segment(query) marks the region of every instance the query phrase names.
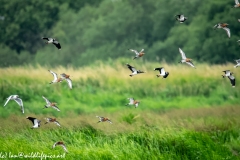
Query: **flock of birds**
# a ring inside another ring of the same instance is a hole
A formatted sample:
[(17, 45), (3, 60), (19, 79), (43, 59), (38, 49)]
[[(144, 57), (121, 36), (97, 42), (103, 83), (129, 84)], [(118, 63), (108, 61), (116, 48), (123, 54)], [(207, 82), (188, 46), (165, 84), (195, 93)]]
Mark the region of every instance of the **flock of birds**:
[[(72, 80), (70, 79), (70, 75), (63, 73), (59, 75), (62, 77), (58, 77), (58, 74), (50, 70), (47, 70), (52, 74), (53, 78), (53, 80), (49, 83), (51, 84), (56, 83), (60, 83), (65, 80), (66, 80), (67, 83), (69, 88), (72, 89)], [(21, 112), (24, 113), (23, 101), (22, 100), (18, 95), (12, 95), (7, 98), (7, 99), (4, 105), (5, 107), (10, 100), (14, 100), (21, 108)], [(183, 52), (181, 48), (178, 49), (182, 59), (178, 62), (181, 63), (185, 63), (192, 67), (196, 69), (192, 61), (192, 59), (186, 57), (185, 53)], [(45, 97), (43, 96), (41, 97), (45, 100), (46, 104), (43, 108), (50, 108), (50, 107), (58, 111), (60, 111), (60, 110), (55, 102), (52, 102)], [(230, 39), (230, 30), (227, 23), (218, 23), (212, 28), (217, 29), (215, 28), (224, 29), (227, 33), (227, 35)], [(228, 77), (231, 83), (232, 87), (235, 87), (235, 78), (230, 70), (226, 70), (222, 72), (226, 73), (221, 77)], [(61, 46), (59, 42), (54, 38), (48, 38), (44, 37), (41, 39), (46, 40), (48, 40), (44, 43), (48, 44), (52, 44), (56, 46), (60, 51), (61, 47)], [(154, 71), (159, 71), (159, 74), (155, 75), (158, 77), (167, 78), (169, 74), (170, 73), (165, 71), (164, 67), (159, 67), (161, 68), (155, 68)], [(32, 129), (41, 127), (40, 126), (41, 120), (36, 119), (38, 118), (31, 117), (27, 117), (25, 118), (29, 120), (33, 123)], [(146, 72), (139, 70), (127, 63), (126, 65), (132, 73), (129, 76), (131, 77), (138, 74)], [(137, 50), (131, 49), (127, 49), (130, 51), (135, 53), (135, 57), (133, 59), (139, 58), (145, 55), (144, 50), (144, 49), (138, 52)], [(125, 105), (131, 105), (135, 106), (136, 109), (141, 101), (136, 100), (133, 98), (128, 98), (129, 102), (129, 103)], [(175, 15), (177, 21), (181, 22), (179, 23), (184, 23), (188, 18), (181, 14), (177, 15)], [(52, 148), (54, 148), (58, 145), (62, 147), (67, 153), (68, 151), (65, 144), (61, 141), (58, 141), (53, 144)], [(101, 122), (108, 122), (112, 125), (112, 121), (109, 118), (100, 116), (95, 116), (99, 119), (98, 123)], [(61, 126), (59, 122), (54, 118), (45, 118), (46, 120), (45, 124), (50, 123), (54, 123), (58, 126)], [(240, 7), (238, 0), (235, 0), (235, 5), (232, 7), (236, 8)], [(240, 59), (238, 59), (237, 61), (236, 59), (237, 65), (233, 66), (236, 68), (240, 65)], [(237, 20), (240, 22), (240, 19)]]

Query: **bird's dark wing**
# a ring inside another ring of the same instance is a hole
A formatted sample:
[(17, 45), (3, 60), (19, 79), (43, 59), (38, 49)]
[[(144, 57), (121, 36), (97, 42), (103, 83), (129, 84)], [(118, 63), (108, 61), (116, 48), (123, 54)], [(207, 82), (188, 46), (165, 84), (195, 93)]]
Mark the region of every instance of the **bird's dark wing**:
[(128, 64), (127, 63), (128, 68), (133, 72), (137, 70), (132, 66)]
[(226, 73), (225, 74), (230, 72), (230, 70), (226, 70), (222, 72)]
[(167, 78), (169, 74), (167, 71), (166, 73), (163, 77), (163, 78)]
[(42, 37), (42, 39), (49, 40), (49, 39), (50, 38)]
[(54, 41), (53, 44), (59, 49), (61, 49), (61, 46), (59, 42), (58, 41)]
[(158, 70), (161, 74), (162, 67), (158, 68), (153, 69), (155, 70)]
[(36, 118), (30, 117), (26, 118), (29, 119), (33, 124), (34, 126), (34, 120), (36, 120)]
[(232, 75), (228, 76), (228, 77), (233, 87), (235, 87), (235, 77)]
[(180, 18), (181, 15), (176, 15), (174, 16)]
[(146, 73), (144, 71), (138, 70), (137, 73)]

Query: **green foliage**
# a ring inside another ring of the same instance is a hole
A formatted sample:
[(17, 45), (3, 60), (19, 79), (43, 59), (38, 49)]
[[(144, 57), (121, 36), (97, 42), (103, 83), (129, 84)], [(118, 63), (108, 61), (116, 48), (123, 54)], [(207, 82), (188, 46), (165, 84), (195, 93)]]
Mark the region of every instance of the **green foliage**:
[[(53, 1), (44, 2), (34, 1), (26, 1), (20, 4), (17, 0), (10, 1), (3, 0), (0, 10), (0, 14), (6, 18), (0, 21), (0, 25), (1, 45), (5, 45), (21, 54), (29, 55), (36, 52), (30, 62), (28, 56), (23, 56), (23, 62), (27, 63), (56, 66), (60, 64), (65, 65), (79, 66), (88, 65), (97, 60), (115, 59), (121, 57), (133, 58), (133, 54), (126, 49), (131, 48), (139, 50), (144, 47), (146, 54), (142, 59), (149, 61), (166, 61), (172, 63), (176, 62), (180, 57), (178, 50), (180, 46), (189, 57), (198, 62), (220, 63), (233, 62), (234, 59), (238, 59), (238, 52), (237, 35), (239, 34), (238, 25), (238, 14), (239, 10), (230, 8), (235, 4), (223, 0), (215, 1), (199, 0), (185, 1), (181, 1), (181, 6), (177, 0), (169, 1), (165, 0), (157, 2), (153, 0), (138, 2), (137, 0), (129, 1), (122, 0), (74, 1), (64, 1), (60, 0), (57, 4)], [(53, 45), (44, 47), (44, 43), (41, 39), (41, 36), (54, 37), (62, 44), (62, 51), (57, 50)], [(223, 29), (213, 29), (214, 24), (224, 22), (230, 24), (231, 37), (229, 40)], [(182, 24), (176, 21), (174, 15), (183, 14), (188, 17), (187, 21)], [(10, 65), (14, 62), (6, 55), (6, 64)], [(14, 65), (22, 64), (21, 60)], [(1, 51), (0, 55), (5, 56)], [(50, 56), (51, 54), (51, 58), (45, 58)]]
[(22, 51), (28, 51), (31, 53), (35, 53), (39, 48), (43, 46), (41, 42), (41, 38), (45, 36), (46, 33), (51, 33), (47, 30), (51, 29), (55, 22), (57, 22), (59, 17), (58, 16), (59, 10), (58, 3), (63, 3), (60, 1), (57, 3), (50, 1), (46, 2), (35, 0), (21, 2), (17, 0), (10, 1), (6, 0), (3, 0), (1, 4), (1, 14), (6, 18), (0, 23), (1, 31), (1, 42), (19, 53)]
[[(52, 129), (45, 130), (43, 129), (37, 129), (33, 130), (29, 129), (22, 129), (17, 132), (13, 132), (10, 130), (5, 130), (6, 135), (4, 132), (0, 132), (2, 145), (0, 147), (1, 153), (10, 153), (18, 155), (19, 152), (26, 154), (33, 152), (42, 152), (48, 155), (64, 155), (66, 159), (146, 159), (211, 159), (215, 160), (224, 159), (239, 159), (239, 157), (232, 154), (231, 149), (225, 145), (232, 141), (239, 142), (239, 135), (231, 136), (231, 139), (222, 139), (223, 131), (213, 131), (210, 135), (206, 133), (193, 131), (168, 129), (160, 131), (156, 130), (147, 131), (142, 129), (134, 133), (129, 132), (122, 134), (120, 133), (107, 135), (103, 133), (99, 134), (96, 134), (97, 130), (87, 127), (77, 127), (79, 128), (68, 129), (70, 128)], [(65, 154), (61, 147), (58, 146), (53, 149), (51, 148), (54, 143), (59, 140), (64, 141), (69, 152)], [(234, 128), (234, 132), (239, 132), (239, 129)], [(231, 129), (226, 131), (231, 133)]]
[[(13, 94), (18, 94), (23, 100), (26, 113), (45, 114), (51, 113), (52, 114), (65, 117), (70, 112), (76, 114), (91, 113), (101, 109), (110, 112), (118, 111), (129, 108), (131, 110), (146, 110), (151, 109), (158, 110), (162, 110), (174, 108), (184, 108), (208, 106), (218, 106), (235, 105), (239, 104), (239, 100), (240, 92), (237, 85), (232, 89), (229, 79), (220, 77), (223, 69), (233, 67), (233, 65), (225, 66), (218, 66), (198, 65), (196, 70), (188, 66), (182, 65), (177, 66), (162, 64), (170, 74), (168, 79), (156, 78), (154, 68), (160, 65), (156, 63), (151, 63), (137, 62), (148, 72), (134, 77), (129, 77), (129, 70), (125, 65), (121, 65), (123, 60), (118, 61), (109, 61), (109, 65), (104, 65), (100, 63), (88, 68), (77, 68), (74, 72), (66, 68), (60, 68), (59, 74), (64, 71), (73, 77), (73, 90), (69, 89), (65, 81), (58, 84), (48, 84), (52, 80), (52, 76), (47, 70), (50, 68), (40, 68), (28, 66), (24, 68), (10, 68), (2, 69), (2, 76), (0, 80), (0, 103), (4, 104), (7, 97)], [(0, 116), (10, 115), (10, 113), (20, 114), (16, 103), (12, 101), (5, 107), (0, 107)], [(54, 102), (58, 103), (61, 112), (57, 113), (53, 108), (42, 109), (45, 104), (42, 95)], [(128, 97), (133, 97), (141, 102), (136, 109), (132, 106), (125, 106), (128, 102)], [(127, 123), (132, 123), (135, 121), (134, 116), (130, 114), (123, 118)], [(239, 71), (237, 67), (234, 72), (237, 76)], [(236, 77), (236, 84), (239, 84), (239, 79)], [(179, 72), (179, 69), (186, 71), (184, 72)]]
[[(23, 67), (11, 67), (0, 70), (2, 75), (0, 79), (0, 103), (4, 104), (8, 95), (17, 94), (23, 99), (25, 114), (21, 113), (18, 105), (12, 100), (4, 107), (0, 107), (0, 142), (1, 140), (0, 151), (6, 153), (18, 154), (20, 152), (27, 154), (34, 152), (42, 152), (48, 155), (64, 155), (66, 159), (204, 159), (233, 159), (239, 159), (240, 150), (239, 125), (239, 116), (240, 110), (238, 106), (240, 93), (238, 84), (233, 90), (228, 79), (223, 79), (220, 74), (223, 68), (233, 67), (231, 65), (212, 65), (209, 70), (209, 65), (199, 64), (196, 70), (187, 66), (161, 64), (167, 68), (171, 75), (166, 79), (156, 78), (154, 68), (159, 63), (147, 63), (140, 61), (138, 65), (150, 72), (131, 77), (125, 71), (129, 71), (123, 63), (124, 59), (117, 61), (107, 61), (107, 66), (99, 62), (90, 67), (73, 69), (61, 67), (52, 69), (58, 73), (65, 72), (70, 74), (73, 81), (73, 89), (70, 91), (65, 81), (58, 84), (48, 84), (52, 79), (52, 75), (48, 72), (47, 68), (27, 66)], [(57, 103), (61, 111), (59, 112), (51, 108), (43, 109), (45, 102), (42, 95)], [(30, 129), (32, 123), (24, 117), (33, 116), (42, 121), (39, 129)], [(128, 102), (127, 98), (133, 96), (142, 102), (136, 109), (132, 106), (124, 106)], [(64, 141), (69, 152), (65, 154), (60, 145), (52, 150), (52, 145), (57, 141)], [(46, 117), (56, 117), (62, 127), (51, 123), (44, 124)], [(109, 117), (114, 124), (106, 122), (97, 123), (96, 115)], [(238, 74), (239, 70), (235, 69), (234, 73)], [(179, 69), (185, 71), (178, 73)]]
[(132, 123), (136, 122), (136, 117), (133, 113), (129, 113), (129, 114), (122, 117), (122, 121), (123, 121), (129, 124), (134, 124)]

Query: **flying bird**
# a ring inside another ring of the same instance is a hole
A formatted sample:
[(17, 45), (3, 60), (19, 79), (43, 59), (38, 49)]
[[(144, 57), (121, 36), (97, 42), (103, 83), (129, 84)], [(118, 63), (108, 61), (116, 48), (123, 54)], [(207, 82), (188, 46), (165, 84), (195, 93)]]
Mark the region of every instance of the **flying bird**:
[(178, 20), (181, 24), (182, 23), (187, 20), (187, 16), (186, 18), (185, 16), (181, 14), (179, 15), (175, 15), (177, 22)]
[(238, 65), (234, 66), (236, 69), (239, 65), (240, 67), (240, 59), (236, 60), (235, 60), (237, 64)]
[(132, 77), (132, 76), (142, 73), (146, 73), (144, 71), (138, 70), (137, 70), (132, 66), (128, 64), (126, 64), (128, 67), (132, 72), (132, 74), (128, 75)]
[(6, 103), (5, 101), (4, 108), (6, 106), (9, 101), (10, 100), (14, 100), (16, 103), (17, 101), (17, 103), (21, 108), (22, 113), (24, 113), (24, 109), (22, 99), (17, 95), (12, 95), (8, 97)]
[(50, 70), (48, 70), (53, 76), (54, 80), (53, 78), (53, 82), (52, 80), (49, 84), (62, 82), (64, 80), (62, 78), (58, 78), (58, 75), (54, 72)]
[(137, 108), (140, 102), (141, 101), (134, 100), (134, 98), (128, 98), (129, 102), (130, 103), (126, 104), (126, 106), (130, 105), (134, 105), (135, 107), (136, 108)]
[(224, 77), (228, 77), (232, 85), (232, 87), (235, 87), (235, 77), (232, 75), (234, 74), (229, 71), (231, 70), (224, 70), (226, 71), (222, 71), (226, 74), (221, 76), (224, 78)]
[(32, 129), (35, 128), (39, 128), (40, 127), (40, 123), (41, 121), (35, 118), (31, 117), (26, 117), (26, 119), (29, 119), (33, 124)]
[(179, 48), (179, 51), (181, 55), (182, 59), (179, 63), (186, 63), (192, 67), (196, 68), (195, 67), (193, 63), (192, 64), (192, 59), (190, 59), (186, 57), (184, 52)]
[(56, 125), (60, 126), (60, 123), (55, 119), (57, 118), (44, 118), (48, 121), (44, 123), (46, 124), (48, 123), (52, 123), (51, 122), (56, 124)]
[(166, 72), (164, 68), (162, 67), (158, 68), (153, 69), (156, 71), (157, 70), (161, 73), (155, 76), (159, 77), (162, 76), (163, 78), (167, 78), (169, 74), (169, 72)]
[(48, 38), (42, 37), (42, 39), (47, 40), (45, 43), (48, 44), (52, 43), (53, 44), (60, 50), (61, 48), (61, 46), (59, 42), (57, 41), (55, 40), (57, 39), (52, 38)]
[(137, 58), (141, 57), (146, 53), (142, 52), (145, 50), (143, 48), (140, 52), (136, 51), (138, 50), (128, 49), (129, 50), (132, 52), (133, 52), (137, 55), (133, 58), (133, 60)]
[(64, 80), (66, 80), (70, 89), (72, 89), (72, 81), (69, 77), (71, 76), (64, 73), (61, 74), (61, 79)]
[(43, 96), (41, 97), (46, 101), (46, 105), (43, 107), (47, 108), (51, 107), (57, 110), (57, 111), (61, 111), (60, 110), (57, 106), (57, 103), (50, 102), (48, 99)]
[(237, 0), (235, 0), (235, 5), (231, 8), (239, 8), (240, 6), (239, 1)]
[(224, 29), (226, 32), (229, 38), (230, 38), (230, 29), (228, 27), (229, 24), (225, 23), (219, 23), (213, 26), (215, 27), (212, 28), (216, 29), (218, 28), (219, 29)]
[(61, 146), (64, 150), (65, 152), (69, 152), (68, 151), (64, 143), (65, 142), (59, 141), (57, 142), (55, 142), (52, 147), (54, 149), (57, 145)]
[(106, 122), (106, 121), (110, 123), (111, 125), (112, 123), (110, 119), (106, 117), (96, 116), (98, 118), (99, 118), (98, 124), (100, 122)]

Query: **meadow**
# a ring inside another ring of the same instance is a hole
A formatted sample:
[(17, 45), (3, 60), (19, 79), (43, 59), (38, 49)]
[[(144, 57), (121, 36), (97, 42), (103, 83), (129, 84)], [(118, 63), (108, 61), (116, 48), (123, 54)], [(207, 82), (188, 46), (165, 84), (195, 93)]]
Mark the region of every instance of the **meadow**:
[[(25, 109), (25, 114), (20, 113), (20, 108), (14, 101), (10, 101), (6, 107), (0, 107), (0, 157), (7, 153), (17, 154), (21, 152), (28, 155), (32, 152), (42, 152), (48, 155), (53, 155), (65, 154), (61, 147), (51, 148), (54, 142), (60, 140), (64, 141), (69, 151), (64, 155), (64, 159), (217, 159), (239, 159), (240, 147), (240, 141), (239, 116), (240, 112), (239, 103), (240, 92), (238, 84), (240, 72), (239, 68), (233, 68), (234, 64), (218, 65), (196, 64), (197, 70), (183, 64), (152, 63), (141, 60), (129, 63), (146, 73), (130, 77), (130, 70), (124, 65), (130, 60), (120, 59), (118, 61), (106, 60), (106, 62), (97, 62), (87, 67), (75, 68), (70, 66), (51, 68), (47, 66), (29, 66), (1, 68), (0, 89), (0, 103), (4, 104), (7, 97), (12, 94), (17, 94), (22, 98)], [(52, 80), (52, 75), (48, 72), (48, 68), (59, 74), (64, 72), (71, 75), (73, 83), (73, 90), (69, 89), (66, 82), (55, 84), (49, 84)], [(228, 78), (222, 78), (223, 70), (231, 69), (236, 78), (236, 87), (233, 89)], [(43, 109), (45, 104), (42, 95), (52, 101), (57, 102), (61, 111), (59, 112), (51, 108)], [(29, 129), (32, 125), (30, 121), (26, 119), (27, 115), (41, 119), (41, 127), (37, 129)], [(163, 66), (170, 74), (167, 79), (157, 78), (158, 72), (152, 69)], [(44, 117), (56, 117), (63, 127), (59, 127), (54, 124), (44, 124)], [(127, 106), (129, 96), (141, 101), (139, 107)], [(113, 123), (97, 123), (96, 115), (109, 117)]]

